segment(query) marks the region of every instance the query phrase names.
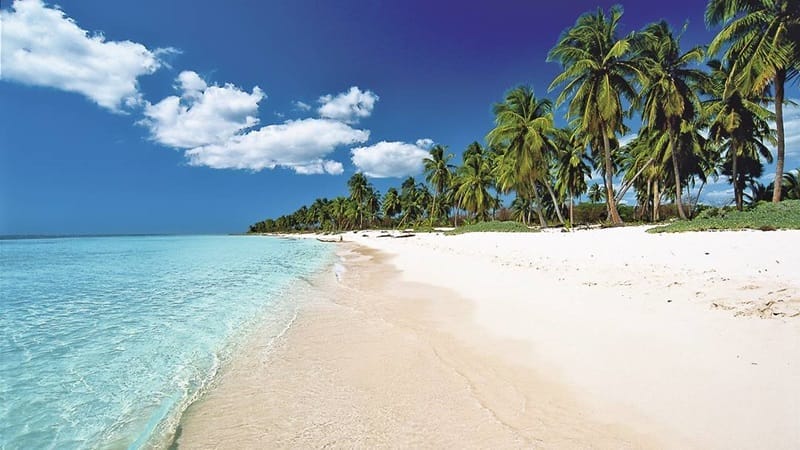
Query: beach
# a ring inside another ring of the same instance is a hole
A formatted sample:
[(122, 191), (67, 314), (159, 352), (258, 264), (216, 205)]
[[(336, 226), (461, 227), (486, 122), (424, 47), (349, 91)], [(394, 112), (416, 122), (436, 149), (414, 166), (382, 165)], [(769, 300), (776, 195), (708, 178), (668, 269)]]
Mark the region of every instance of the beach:
[(325, 447), (640, 448), (796, 448), (800, 443), (800, 278), (799, 231), (648, 234), (641, 226), (560, 233), (478, 233), (453, 236), (425, 232), (404, 239), (382, 238), (378, 232), (346, 233), (337, 248), (344, 270), (322, 272), (298, 293), (298, 317), (279, 339), (268, 342), (256, 332), (249, 346), (224, 369), (215, 387), (186, 413), (177, 442), (184, 448)]

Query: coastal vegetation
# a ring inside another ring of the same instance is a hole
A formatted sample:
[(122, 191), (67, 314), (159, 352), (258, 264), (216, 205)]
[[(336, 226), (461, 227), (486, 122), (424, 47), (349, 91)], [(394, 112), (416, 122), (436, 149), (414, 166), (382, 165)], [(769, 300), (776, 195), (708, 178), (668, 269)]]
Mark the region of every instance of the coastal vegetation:
[[(620, 6), (585, 13), (559, 37), (546, 59), (562, 67), (546, 92), (556, 95), (553, 101), (526, 85), (511, 88), (493, 108), (494, 125), (487, 135), (463, 149), (459, 165), (446, 145), (435, 144), (423, 162), (424, 181), (411, 177), (381, 195), (363, 173), (355, 173), (348, 181), (348, 196), (320, 198), (290, 214), (252, 224), (249, 232), (341, 231), (374, 227), (396, 228), (470, 225), (470, 229), (528, 230), (531, 226), (571, 226), (582, 223), (656, 222), (672, 218), (679, 219), (663, 231), (721, 228), (797, 228), (798, 180), (800, 169), (784, 172), (786, 149), (783, 112), (787, 84), (797, 79), (800, 62), (800, 0), (710, 0), (706, 6), (705, 22), (719, 31), (709, 45), (682, 48), (682, 33), (662, 19), (624, 36), (618, 28), (624, 14)], [(733, 200), (730, 208), (708, 208), (698, 201), (706, 184), (722, 178), (731, 183)], [(776, 163), (775, 182), (763, 185), (764, 163)], [(556, 124), (555, 110), (565, 105), (564, 127)], [(628, 206), (623, 200), (629, 192), (636, 205)], [(629, 128), (637, 118), (639, 127), (635, 135)], [(589, 200), (576, 206), (576, 198)]]
[(780, 203), (762, 202), (750, 209), (740, 211), (735, 208), (728, 207), (722, 208), (709, 208), (702, 212), (693, 221), (679, 221), (647, 230), (654, 233), (693, 231), (753, 229), (767, 231), (782, 229), (800, 229), (800, 200), (787, 200)]

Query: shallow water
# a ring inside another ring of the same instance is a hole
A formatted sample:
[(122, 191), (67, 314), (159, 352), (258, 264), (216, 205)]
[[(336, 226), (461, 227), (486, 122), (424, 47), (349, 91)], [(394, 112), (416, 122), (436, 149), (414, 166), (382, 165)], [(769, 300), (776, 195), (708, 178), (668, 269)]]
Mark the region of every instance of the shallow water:
[(182, 236), (178, 237), (116, 237), (0, 240), (0, 448), (139, 448), (161, 443), (173, 432), (183, 410), (204, 390), (241, 338), (258, 323), (273, 322), (276, 329), (285, 327), (293, 315), (285, 293), (296, 283), (331, 262), (331, 248), (315, 241), (236, 236)]

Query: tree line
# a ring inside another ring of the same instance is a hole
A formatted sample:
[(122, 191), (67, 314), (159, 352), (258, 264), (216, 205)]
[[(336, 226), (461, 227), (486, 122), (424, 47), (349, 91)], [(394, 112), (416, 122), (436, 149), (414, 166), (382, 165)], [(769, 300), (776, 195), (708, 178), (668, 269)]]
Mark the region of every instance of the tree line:
[[(733, 186), (735, 207), (740, 210), (748, 203), (798, 198), (798, 170), (784, 173), (785, 143), (783, 110), (786, 84), (796, 80), (800, 66), (800, 0), (709, 0), (704, 14), (707, 25), (720, 28), (710, 44), (683, 50), (680, 44), (682, 34), (663, 19), (624, 36), (617, 30), (624, 11), (618, 6), (586, 13), (564, 31), (546, 59), (560, 64), (561, 70), (547, 90), (558, 93), (554, 101), (537, 95), (530, 86), (515, 86), (493, 108), (496, 123), (483, 142), (473, 142), (462, 153), (461, 163), (456, 167), (446, 146), (435, 144), (424, 161), (424, 183), (410, 177), (381, 196), (363, 174), (357, 172), (348, 181), (349, 196), (317, 200), (291, 214), (250, 225), (250, 232), (306, 230), (346, 230), (373, 226), (458, 225), (460, 221), (482, 221), (499, 218), (546, 226), (550, 223), (575, 224), (575, 200), (586, 194), (591, 202), (604, 201), (606, 221), (621, 225), (620, 201), (632, 188), (636, 201), (636, 219), (660, 221), (665, 202), (679, 219), (691, 218), (706, 182), (724, 175)], [(642, 124), (633, 140), (622, 144), (619, 137), (630, 134), (624, 120), (636, 115)], [(764, 171), (764, 162), (776, 163), (775, 181), (767, 186), (758, 182)], [(566, 104), (566, 127), (555, 126), (554, 109)], [(589, 186), (586, 181), (594, 169), (603, 181)], [(501, 199), (513, 197), (510, 208), (503, 207)]]

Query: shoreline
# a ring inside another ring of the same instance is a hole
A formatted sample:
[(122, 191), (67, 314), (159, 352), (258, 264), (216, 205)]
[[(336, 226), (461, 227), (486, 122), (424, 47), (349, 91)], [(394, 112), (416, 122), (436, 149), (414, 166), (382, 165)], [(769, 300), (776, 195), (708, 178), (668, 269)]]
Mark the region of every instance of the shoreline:
[[(447, 236), (423, 234), (407, 239), (375, 239), (376, 232), (347, 233), (338, 251), (349, 255), (340, 274), (322, 274), (314, 281), (316, 294), (275, 349), (272, 359), (253, 364), (259, 354), (258, 345), (234, 359), (235, 369), (194, 408), (179, 443), (186, 447), (279, 445), (284, 446), (406, 446), (435, 445), (580, 447), (737, 448), (790, 448), (800, 440), (793, 422), (800, 410), (800, 368), (800, 317), (800, 283), (787, 275), (799, 260), (790, 251), (800, 240), (800, 232), (705, 233), (662, 236), (633, 228), (522, 235), (482, 234)], [(435, 415), (437, 392), (450, 393), (448, 406)], [(772, 250), (790, 250), (767, 268)], [(467, 426), (454, 431), (452, 419)]]
[(589, 445), (622, 448), (656, 448), (651, 437), (619, 424), (588, 416), (570, 392), (532, 368), (514, 364), (492, 350), (498, 346), (510, 348), (517, 344), (485, 335), (476, 347), (452, 334), (452, 327), (469, 323), (470, 303), (445, 289), (405, 281), (389, 262), (389, 255), (346, 243), (346, 271), (340, 284), (331, 273), (315, 280), (320, 296), (303, 307), (298, 319), (268, 360), (257, 361), (262, 352), (257, 344), (241, 355), (221, 378), (217, 389), (209, 393), (186, 417), (178, 444), (182, 447), (254, 447), (268, 445), (284, 447), (353, 446), (431, 446), (524, 447)]

